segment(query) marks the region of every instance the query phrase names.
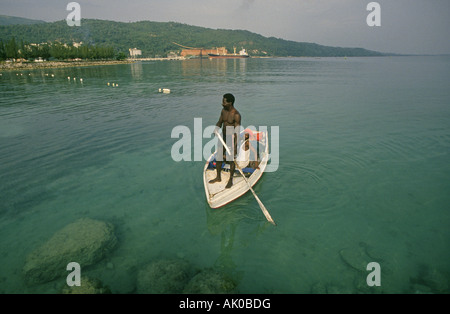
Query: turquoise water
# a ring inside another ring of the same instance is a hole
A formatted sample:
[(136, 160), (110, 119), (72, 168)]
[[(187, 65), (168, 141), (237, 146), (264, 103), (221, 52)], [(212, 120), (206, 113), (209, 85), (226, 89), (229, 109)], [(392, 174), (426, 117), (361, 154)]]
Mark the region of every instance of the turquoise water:
[[(315, 58), (164, 61), (92, 67), (3, 72), (0, 83), (0, 293), (55, 293), (59, 284), (54, 282), (32, 287), (25, 286), (21, 271), (27, 255), (63, 227), (81, 217), (88, 217), (114, 223), (119, 241), (118, 247), (104, 260), (81, 272), (99, 278), (116, 293), (134, 293), (137, 272), (144, 264), (165, 257), (183, 258), (199, 268), (216, 267), (229, 273), (236, 279), (240, 293), (389, 293), (450, 292), (450, 179), (450, 57), (387, 57), (383, 58)], [(194, 118), (202, 118), (203, 127), (217, 123), (221, 108), (222, 94), (232, 92), (244, 126), (280, 126), (279, 170), (264, 175), (254, 189), (279, 226), (268, 224), (251, 193), (220, 209), (209, 209), (205, 199), (202, 178), (203, 161), (173, 162), (171, 129), (182, 124), (194, 130)], [(353, 267), (362, 262), (378, 262), (381, 268), (381, 287), (367, 287), (368, 270)], [(158, 88), (171, 88), (171, 94), (158, 93)]]

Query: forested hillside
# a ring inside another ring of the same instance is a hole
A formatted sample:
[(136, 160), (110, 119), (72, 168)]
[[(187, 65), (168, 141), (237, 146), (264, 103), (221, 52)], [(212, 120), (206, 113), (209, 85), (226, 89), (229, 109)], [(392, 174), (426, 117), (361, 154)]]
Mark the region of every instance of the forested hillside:
[(233, 51), (233, 47), (240, 49), (245, 47), (251, 56), (316, 56), (320, 57), (333, 56), (373, 56), (382, 55), (381, 53), (359, 48), (345, 48), (324, 46), (312, 43), (295, 42), (272, 37), (268, 38), (245, 30), (230, 30), (205, 28), (172, 22), (157, 22), (145, 21), (128, 23), (89, 19), (83, 19), (80, 26), (68, 26), (65, 21), (27, 25), (0, 25), (0, 44), (4, 46), (14, 38), (16, 43), (32, 44), (51, 43), (57, 42), (70, 45), (74, 42), (93, 47), (104, 47), (113, 48), (115, 54), (122, 53), (128, 54), (128, 48), (137, 48), (142, 50), (142, 57), (166, 56), (170, 51), (179, 52), (183, 49), (172, 42), (175, 42), (185, 46), (203, 48), (226, 47), (229, 51)]

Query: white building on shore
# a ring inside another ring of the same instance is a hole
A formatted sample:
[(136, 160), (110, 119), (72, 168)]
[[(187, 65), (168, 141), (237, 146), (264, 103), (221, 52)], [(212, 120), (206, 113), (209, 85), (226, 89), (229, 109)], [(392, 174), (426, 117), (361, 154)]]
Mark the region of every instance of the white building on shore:
[(131, 48), (129, 49), (130, 57), (131, 58), (137, 58), (137, 57), (142, 55), (142, 51), (136, 48)]

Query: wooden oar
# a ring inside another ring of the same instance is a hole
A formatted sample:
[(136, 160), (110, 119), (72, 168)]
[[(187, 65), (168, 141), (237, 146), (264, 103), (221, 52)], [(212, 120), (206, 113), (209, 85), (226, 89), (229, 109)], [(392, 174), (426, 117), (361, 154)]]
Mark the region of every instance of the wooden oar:
[[(254, 191), (251, 186), (244, 174), (242, 170), (239, 166), (237, 162), (236, 163), (233, 156), (233, 161), (247, 184), (249, 188), (253, 194), (267, 220), (274, 225), (277, 225), (274, 221), (266, 208)], [(216, 130), (215, 132), (218, 138), (226, 149), (229, 155), (232, 156), (232, 155), (228, 147), (221, 136)], [(232, 176), (233, 175), (230, 171), (230, 175)]]

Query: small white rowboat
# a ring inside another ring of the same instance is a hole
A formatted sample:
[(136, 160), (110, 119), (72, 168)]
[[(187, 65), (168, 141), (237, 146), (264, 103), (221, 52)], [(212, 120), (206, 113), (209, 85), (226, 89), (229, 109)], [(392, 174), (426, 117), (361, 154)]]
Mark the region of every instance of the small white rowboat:
[[(207, 201), (211, 208), (219, 208), (235, 200), (243, 195), (250, 190), (249, 186), (237, 169), (237, 166), (233, 179), (233, 186), (227, 190), (225, 187), (228, 182), (230, 174), (229, 165), (224, 163), (225, 165), (221, 172), (221, 182), (211, 184), (208, 182), (216, 177), (217, 171), (215, 167), (211, 167), (211, 164), (214, 159), (217, 151), (210, 156), (204, 167), (203, 174), (204, 187)], [(267, 132), (263, 132), (259, 142), (261, 152), (259, 152), (259, 168), (256, 169), (246, 177), (249, 184), (253, 187), (261, 177), (265, 170), (268, 162), (269, 154), (269, 148)], [(250, 145), (257, 142), (255, 141), (251, 141)], [(242, 169), (246, 174), (246, 168)]]

